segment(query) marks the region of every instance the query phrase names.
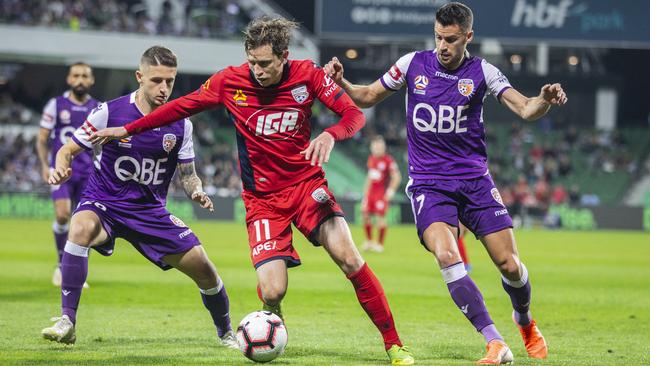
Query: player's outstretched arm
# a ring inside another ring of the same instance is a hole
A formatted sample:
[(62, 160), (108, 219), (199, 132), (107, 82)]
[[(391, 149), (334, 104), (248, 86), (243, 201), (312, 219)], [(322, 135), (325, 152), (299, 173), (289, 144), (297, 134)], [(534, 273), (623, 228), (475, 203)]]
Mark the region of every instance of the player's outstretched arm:
[(207, 194), (203, 190), (201, 180), (196, 173), (194, 161), (186, 163), (179, 163), (178, 167), (180, 174), (181, 183), (187, 196), (192, 200), (199, 203), (204, 208), (212, 212), (214, 209), (213, 203)]
[(49, 176), (48, 183), (52, 185), (58, 185), (68, 180), (72, 174), (71, 164), (73, 157), (85, 150), (71, 139), (67, 143), (58, 150), (55, 162), (55, 168)]
[(111, 140), (118, 139), (171, 124), (177, 121), (191, 116), (218, 105), (218, 99), (214, 97), (214, 93), (202, 86), (199, 90), (164, 104), (145, 116), (142, 117), (121, 127), (106, 128), (95, 132), (87, 140), (93, 144), (104, 144)]
[(547, 113), (553, 105), (560, 106), (566, 104), (568, 99), (564, 91), (559, 83), (547, 84), (542, 87), (539, 95), (531, 98), (524, 96), (514, 88), (510, 88), (504, 92), (501, 97), (502, 102), (511, 110), (522, 118), (528, 121), (533, 121), (539, 119)]
[(342, 64), (337, 57), (332, 57), (334, 58), (323, 67), (328, 76), (332, 78), (337, 84), (343, 88), (357, 105), (362, 108), (372, 107), (390, 95), (394, 92), (385, 88), (378, 80), (369, 85), (365, 85), (353, 84), (343, 77), (344, 69)]

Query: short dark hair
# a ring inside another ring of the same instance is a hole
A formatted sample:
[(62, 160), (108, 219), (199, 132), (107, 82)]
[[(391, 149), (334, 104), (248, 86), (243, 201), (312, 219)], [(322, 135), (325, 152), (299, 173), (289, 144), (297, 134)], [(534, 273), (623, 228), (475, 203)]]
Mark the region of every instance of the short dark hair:
[(93, 72), (92, 67), (88, 64), (84, 62), (80, 61), (78, 61), (69, 65), (69, 72), (73, 67), (78, 66), (88, 67), (90, 69), (91, 75)]
[(377, 134), (377, 135), (372, 136), (370, 140), (371, 143), (376, 141), (378, 142), (380, 141), (385, 143), (385, 140), (382, 135)]
[(465, 32), (472, 30), (473, 20), (473, 11), (467, 6), (458, 2), (450, 2), (439, 8), (436, 12), (435, 18), (437, 23), (440, 23), (442, 26), (457, 25)]
[(177, 67), (177, 58), (175, 54), (169, 49), (163, 46), (156, 45), (151, 47), (144, 52), (140, 60), (140, 65), (158, 66)]
[(244, 43), (246, 52), (264, 45), (270, 45), (274, 54), (280, 57), (283, 52), (287, 50), (292, 36), (292, 30), (298, 28), (298, 23), (286, 19), (281, 17), (275, 18), (270, 18), (265, 16), (251, 21), (244, 31), (245, 39)]

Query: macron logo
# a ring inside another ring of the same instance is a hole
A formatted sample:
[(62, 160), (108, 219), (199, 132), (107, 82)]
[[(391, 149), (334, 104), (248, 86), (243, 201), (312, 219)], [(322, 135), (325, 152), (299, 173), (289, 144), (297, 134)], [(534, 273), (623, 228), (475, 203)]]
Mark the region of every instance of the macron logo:
[(460, 307), (460, 310), (465, 314), (469, 313), (468, 312), (468, 310), (469, 304), (467, 304), (465, 305)]
[(67, 297), (71, 292), (72, 291), (66, 290), (62, 290), (62, 294)]

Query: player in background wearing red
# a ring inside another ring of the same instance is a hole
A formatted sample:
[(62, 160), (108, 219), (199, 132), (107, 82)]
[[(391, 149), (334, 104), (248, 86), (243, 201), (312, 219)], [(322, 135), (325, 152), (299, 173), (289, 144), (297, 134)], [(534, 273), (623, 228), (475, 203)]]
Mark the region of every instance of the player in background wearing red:
[[(196, 91), (167, 103), (151, 113), (122, 127), (104, 129), (93, 134), (89, 139), (92, 143), (103, 143), (163, 126), (208, 109), (223, 105), (228, 111), (235, 129), (244, 191), (242, 195), (245, 206), (251, 258), (257, 272), (259, 293), (265, 308), (281, 315), (280, 303), (288, 289), (288, 268), (300, 265), (300, 258), (292, 243), (292, 222), (315, 246), (322, 246), (351, 282), (361, 305), (382, 335), (391, 365), (411, 365), (415, 362), (408, 348), (402, 346), (382, 286), (356, 248), (341, 209), (329, 189), (321, 165), (327, 162), (335, 142), (352, 137), (366, 123), (363, 114), (346, 93), (310, 60), (288, 60), (288, 46), (295, 23), (282, 18), (252, 20), (245, 32), (245, 47), (247, 62), (239, 66), (227, 68), (213, 75)], [(327, 129), (311, 141), (311, 106), (316, 99), (341, 117), (340, 121)]]
[[(401, 176), (399, 169), (392, 156), (386, 153), (386, 146), (384, 138), (378, 135), (371, 139), (370, 148), (371, 154), (368, 158), (367, 164), (368, 172), (364, 190), (364, 198), (362, 202), (362, 211), (366, 240), (363, 246), (363, 250), (368, 251), (383, 252), (384, 248), (384, 241), (387, 228), (385, 215), (388, 210), (390, 202), (394, 195), (401, 181)], [(374, 215), (378, 229), (378, 238), (377, 242), (372, 240), (373, 227), (372, 221)]]

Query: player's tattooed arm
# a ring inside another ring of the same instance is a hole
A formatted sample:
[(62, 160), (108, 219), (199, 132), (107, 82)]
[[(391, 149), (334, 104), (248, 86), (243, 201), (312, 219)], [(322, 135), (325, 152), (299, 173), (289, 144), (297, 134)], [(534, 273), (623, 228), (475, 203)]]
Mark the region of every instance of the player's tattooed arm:
[(196, 173), (194, 162), (192, 161), (188, 163), (179, 163), (178, 167), (180, 174), (181, 183), (187, 196), (192, 200), (197, 202), (204, 208), (210, 211), (214, 211), (213, 203), (207, 194), (203, 190), (202, 184), (201, 180)]

